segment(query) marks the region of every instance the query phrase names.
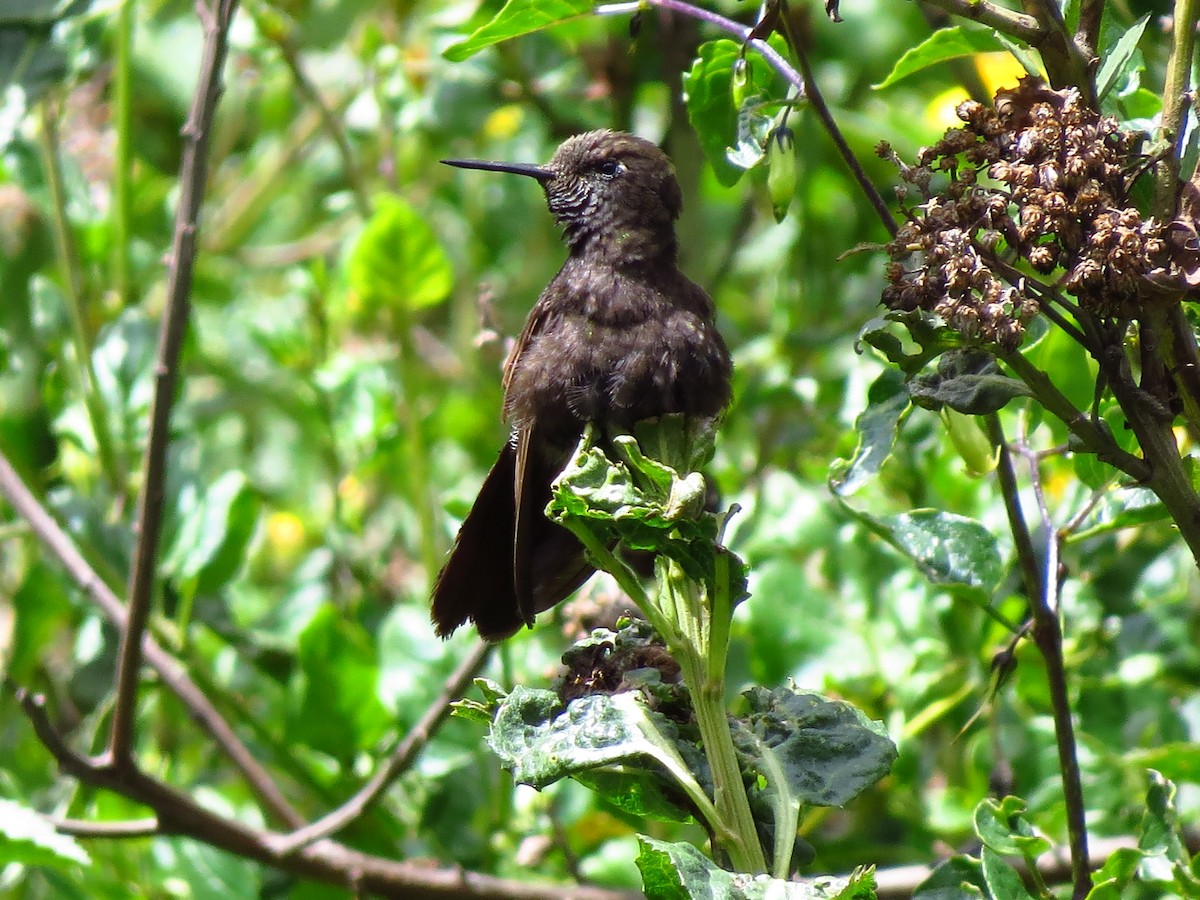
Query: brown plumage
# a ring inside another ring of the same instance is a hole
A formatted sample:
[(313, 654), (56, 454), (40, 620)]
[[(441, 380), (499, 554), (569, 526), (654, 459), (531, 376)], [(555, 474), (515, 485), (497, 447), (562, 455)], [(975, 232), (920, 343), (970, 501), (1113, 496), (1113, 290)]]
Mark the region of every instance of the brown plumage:
[(488, 475), (434, 587), (431, 616), (442, 638), (470, 620), (488, 641), (507, 637), (577, 589), (593, 571), (574, 535), (545, 518), (551, 482), (565, 464), (586, 423), (625, 431), (637, 421), (669, 413), (717, 417), (729, 403), (731, 364), (728, 351), (714, 324), (714, 305), (706, 293), (677, 270), (674, 225), (681, 209), (681, 192), (669, 159), (652, 142), (624, 133), (595, 130), (566, 140), (545, 167), (447, 159), (449, 165), (528, 175), (540, 182), (569, 249), (568, 259), (534, 304), (504, 371), (504, 416), (512, 428), (511, 438)]

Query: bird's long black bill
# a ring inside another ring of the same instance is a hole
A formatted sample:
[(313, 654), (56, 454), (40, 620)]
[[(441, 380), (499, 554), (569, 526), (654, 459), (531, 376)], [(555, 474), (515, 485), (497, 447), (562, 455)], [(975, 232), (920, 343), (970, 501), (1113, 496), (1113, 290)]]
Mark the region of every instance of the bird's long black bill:
[(498, 162), (479, 160), (449, 159), (440, 161), (444, 164), (460, 168), (473, 169), (523, 175), (534, 178), (540, 182), (546, 182), (554, 177), (554, 172), (544, 167), (536, 165)]

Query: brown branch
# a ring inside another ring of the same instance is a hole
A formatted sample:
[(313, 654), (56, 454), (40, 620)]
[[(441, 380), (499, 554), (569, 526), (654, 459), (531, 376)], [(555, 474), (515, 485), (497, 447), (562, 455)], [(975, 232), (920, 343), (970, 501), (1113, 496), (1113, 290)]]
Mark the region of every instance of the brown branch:
[(1033, 638), (1045, 662), (1066, 812), (1070, 852), (1072, 893), (1073, 900), (1083, 900), (1091, 889), (1086, 812), (1062, 648), (1063, 638), (1059, 607), (1060, 584), (1059, 567), (1061, 537), (1046, 503), (1041, 481), (1040, 459), (1023, 441), (1021, 451), (1028, 464), (1045, 542), (1042, 575), (1031, 585), (1028, 595), (1033, 624)]
[(1036, 46), (1044, 39), (1045, 34), (1044, 30), (1033, 16), (1016, 12), (986, 0), (924, 0), (930, 5), (953, 15), (983, 24), (1024, 43)]
[(161, 833), (191, 837), (244, 858), (271, 865), (291, 873), (349, 889), (357, 893), (418, 900), (448, 900), (461, 897), (547, 900), (568, 897), (578, 900), (631, 900), (639, 895), (590, 887), (532, 884), (454, 870), (432, 869), (411, 863), (393, 861), (365, 854), (326, 839), (283, 860), (275, 856), (272, 848), (284, 836), (248, 826), (205, 809), (186, 794), (151, 777), (132, 765), (119, 769), (84, 757), (67, 746), (51, 724), (42, 698), (19, 689), (17, 697), (36, 734), (56, 760), (62, 772), (90, 786), (111, 790), (155, 810)]
[(384, 763), (359, 791), (342, 805), (325, 816), (285, 837), (275, 847), (280, 856), (285, 856), (322, 838), (327, 837), (344, 828), (365, 812), (395, 780), (401, 774), (409, 768), (415, 758), (450, 712), (452, 703), (461, 697), (472, 680), (487, 660), (493, 645), (480, 640), (447, 681), (441, 693), (433, 702)]
[(211, 126), (221, 89), (222, 70), (226, 54), (228, 31), (238, 0), (212, 0), (212, 9), (197, 0), (197, 14), (204, 28), (205, 39), (196, 93), (183, 131), (184, 147), (180, 173), (181, 190), (171, 248), (166, 301), (159, 338), (155, 371), (155, 390), (136, 526), (136, 541), (128, 591), (127, 621), (119, 652), (108, 756), (112, 765), (123, 766), (130, 762), (144, 632), (149, 618), (164, 501), (167, 451), (170, 440), (170, 417), (175, 395), (180, 354), (190, 312), (190, 297), (199, 216), (206, 179), (206, 162)]
[(1085, 59), (1092, 59), (1097, 57), (1097, 50), (1104, 9), (1104, 0), (1081, 0), (1079, 12), (1079, 18), (1074, 36), (1074, 43)]
[(1079, 46), (1067, 31), (1059, 6), (1055, 0), (1022, 0), (1022, 7), (1037, 23), (1042, 33), (1040, 39), (1028, 42), (1038, 50), (1052, 86), (1058, 90), (1074, 86), (1078, 88), (1085, 103), (1094, 109), (1097, 105), (1093, 75), (1098, 59), (1094, 53), (1085, 58), (1085, 48)]
[[(148, 634), (142, 640), (142, 651), (146, 661), (187, 708), (190, 715), (242, 772), (255, 796), (278, 821), (291, 828), (300, 827), (305, 821), (290, 805), (264, 767), (243, 743), (200, 688), (191, 680), (182, 664), (167, 652)], [(118, 630), (125, 634), (127, 625), (126, 612), (120, 599), (87, 562), (72, 541), (27, 487), (4, 455), (0, 451), (0, 492), (27, 523), (40, 541), (60, 562), (70, 577)]]

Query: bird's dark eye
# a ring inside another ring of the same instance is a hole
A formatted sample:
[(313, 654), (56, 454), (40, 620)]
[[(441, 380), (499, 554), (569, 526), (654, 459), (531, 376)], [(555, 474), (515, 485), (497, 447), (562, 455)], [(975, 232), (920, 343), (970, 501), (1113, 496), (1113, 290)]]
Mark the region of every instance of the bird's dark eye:
[(607, 159), (599, 163), (596, 170), (602, 177), (610, 179), (615, 177), (624, 170), (624, 166), (618, 161), (614, 159)]

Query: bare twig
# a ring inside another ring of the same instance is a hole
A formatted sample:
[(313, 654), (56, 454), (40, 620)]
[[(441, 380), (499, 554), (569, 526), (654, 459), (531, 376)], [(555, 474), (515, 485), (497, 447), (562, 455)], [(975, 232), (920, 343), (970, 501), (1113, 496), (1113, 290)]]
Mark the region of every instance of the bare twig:
[(997, 472), (1004, 503), (1024, 584), (1032, 597), (1032, 591), (1036, 589), (1040, 579), (1037, 558), (1021, 505), (1018, 487), (1009, 444), (1006, 440), (998, 415), (994, 413), (983, 417), (989, 440), (1000, 449)]
[(198, 0), (197, 13), (204, 27), (205, 40), (196, 92), (183, 133), (185, 141), (180, 174), (181, 191), (172, 240), (166, 301), (157, 349), (155, 389), (136, 528), (137, 536), (128, 592), (127, 624), (122, 636), (117, 666), (117, 679), (108, 754), (113, 765), (124, 766), (131, 756), (143, 638), (151, 604), (164, 500), (167, 451), (170, 439), (170, 418), (175, 396), (179, 357), (190, 313), (190, 296), (199, 216), (206, 178), (208, 141), (219, 95), (227, 46), (227, 34), (238, 0), (213, 0), (211, 9)]
[(985, 0), (924, 0), (930, 5), (956, 16), (981, 23), (1022, 42), (1035, 46), (1043, 40), (1045, 32), (1033, 16), (1017, 12)]
[(1038, 401), (1050, 412), (1061, 420), (1089, 451), (1095, 453), (1099, 459), (1112, 465), (1136, 480), (1143, 481), (1151, 477), (1151, 469), (1147, 462), (1120, 448), (1109, 434), (1103, 431), (1097, 423), (1074, 407), (1068, 398), (1062, 394), (1045, 372), (1032, 365), (1020, 352), (1016, 351), (999, 357), (1031, 390)]
[(805, 94), (818, 118), (822, 123), (836, 149), (889, 234), (895, 236), (897, 229), (897, 224), (887, 204), (865, 171), (846, 140), (818, 86), (803, 43), (793, 31), (790, 18), (785, 11), (781, 18), (784, 36), (797, 59), (805, 87)]
[(288, 835), (277, 844), (275, 849), (282, 857), (339, 831), (364, 813), (394, 781), (397, 777), (409, 768), (417, 755), (450, 712), (452, 703), (460, 698), (488, 658), (493, 645), (480, 640), (447, 681), (442, 691), (387, 759), (357, 793), (339, 807), (320, 819)]
[(144, 819), (115, 821), (93, 821), (45, 816), (46, 820), (60, 833), (85, 838), (122, 839), (131, 839), (151, 837), (161, 833), (158, 820), (152, 817)]
[(1037, 591), (1029, 595), (1034, 627), (1034, 640), (1045, 661), (1067, 818), (1074, 900), (1082, 900), (1091, 889), (1086, 816), (1074, 729), (1062, 650), (1063, 641), (1059, 608), (1060, 583), (1059, 578), (1061, 537), (1046, 502), (1042, 483), (1039, 458), (1023, 443), (1022, 452), (1027, 460), (1045, 541), (1042, 575), (1037, 584)]
[(463, 897), (544, 900), (571, 898), (578, 900), (631, 900), (638, 895), (590, 887), (530, 884), (455, 870), (437, 869), (368, 855), (326, 839), (282, 860), (274, 855), (272, 847), (283, 836), (251, 827), (209, 811), (195, 802), (191, 797), (141, 772), (134, 763), (120, 770), (87, 758), (67, 747), (48, 719), (43, 698), (18, 690), (18, 700), (38, 736), (65, 773), (90, 786), (111, 790), (154, 809), (161, 833), (191, 837), (244, 858), (275, 866), (297, 875), (344, 887), (363, 895), (368, 894), (412, 900), (446, 900)]
[[(302, 825), (305, 821), (290, 805), (256, 757), (243, 743), (200, 688), (191, 680), (182, 664), (167, 652), (150, 636), (145, 635), (141, 646), (146, 661), (177, 696), (200, 726), (226, 754), (243, 774), (255, 795), (278, 821), (293, 829)], [(124, 606), (115, 593), (93, 569), (46, 509), (38, 502), (4, 455), (0, 452), (0, 492), (29, 526), (42, 543), (59, 561), (72, 579), (117, 629), (124, 633), (127, 619)]]
[(291, 20), (284, 20), (281, 13), (274, 9), (261, 10), (256, 3), (252, 9), (256, 20), (261, 23), (266, 15), (273, 17), (268, 27), (260, 28), (261, 32), (276, 45), (300, 93), (317, 111), (324, 129), (334, 144), (341, 159), (343, 172), (350, 187), (358, 214), (364, 219), (369, 218), (371, 213), (370, 198), (363, 180), (361, 169), (356, 160), (340, 116), (323, 98), (302, 64), (296, 41), (295, 26)]

